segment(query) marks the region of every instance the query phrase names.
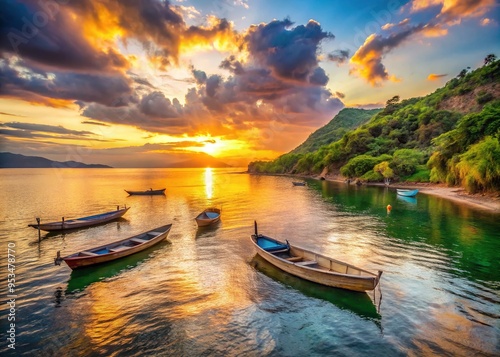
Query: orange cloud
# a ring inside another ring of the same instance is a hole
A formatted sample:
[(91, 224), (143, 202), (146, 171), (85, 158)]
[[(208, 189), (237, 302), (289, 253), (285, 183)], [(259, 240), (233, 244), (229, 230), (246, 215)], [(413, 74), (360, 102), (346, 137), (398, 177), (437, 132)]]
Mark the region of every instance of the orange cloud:
[(441, 10), (437, 17), (439, 22), (443, 21), (449, 25), (460, 23), (461, 19), (469, 17), (475, 17), (483, 15), (492, 7), (495, 5), (495, 0), (421, 0), (414, 0), (411, 7), (411, 11), (415, 12), (427, 9), (431, 7), (441, 5)]
[(428, 75), (427, 79), (431, 81), (437, 80), (448, 75), (449, 74), (436, 74), (432, 73)]
[(382, 57), (405, 41), (414, 34), (422, 30), (423, 26), (416, 26), (397, 33), (394, 33), (386, 37), (380, 35), (372, 34), (366, 39), (364, 43), (356, 52), (350, 60), (352, 67), (350, 73), (355, 73), (369, 82), (373, 86), (379, 86), (384, 81), (390, 80), (396, 82), (400, 80), (389, 74), (382, 62)]

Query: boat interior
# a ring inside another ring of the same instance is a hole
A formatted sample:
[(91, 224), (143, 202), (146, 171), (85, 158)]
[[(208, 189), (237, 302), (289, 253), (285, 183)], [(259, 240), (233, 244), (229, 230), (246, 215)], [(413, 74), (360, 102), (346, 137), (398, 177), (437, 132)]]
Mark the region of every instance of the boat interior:
[(86, 251), (78, 252), (78, 256), (96, 256), (106, 254), (113, 253), (128, 249), (135, 246), (142, 244), (158, 236), (162, 232), (150, 232), (143, 234), (127, 240), (127, 241), (122, 242), (102, 248), (98, 248), (94, 250)]
[(266, 251), (277, 257), (294, 263), (300, 266), (305, 266), (317, 269), (344, 274), (364, 276), (373, 276), (372, 274), (336, 260), (330, 259), (317, 254), (284, 244), (262, 236), (257, 239), (257, 244)]

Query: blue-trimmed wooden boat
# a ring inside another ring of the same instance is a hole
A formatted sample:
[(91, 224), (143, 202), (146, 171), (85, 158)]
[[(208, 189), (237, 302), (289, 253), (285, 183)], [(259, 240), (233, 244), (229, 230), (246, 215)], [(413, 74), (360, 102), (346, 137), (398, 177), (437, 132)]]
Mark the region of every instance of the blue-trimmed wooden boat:
[(94, 215), (78, 218), (74, 219), (66, 220), (64, 218), (60, 221), (47, 223), (34, 224), (30, 224), (27, 226), (46, 231), (58, 231), (67, 230), (86, 227), (104, 223), (117, 219), (124, 215), (131, 207), (126, 207), (120, 210), (117, 206), (117, 210)]
[(397, 189), (397, 194), (403, 196), (408, 197), (412, 197), (416, 196), (419, 191), (418, 189), (412, 189), (414, 190), (408, 189)]
[(166, 189), (164, 188), (160, 189), (155, 190), (151, 189), (143, 191), (136, 191), (124, 190), (130, 195), (164, 195)]
[(264, 259), (275, 266), (286, 272), (301, 278), (324, 285), (333, 287), (362, 292), (375, 289), (383, 272), (374, 273), (352, 265), (296, 246), (291, 244), (287, 241), (284, 243), (272, 238), (257, 233), (257, 225), (255, 222), (255, 234), (251, 235), (251, 240), (257, 250), (257, 253)]
[(123, 257), (128, 256), (146, 249), (160, 242), (165, 239), (170, 231), (172, 224), (168, 224), (128, 238), (97, 247), (84, 250), (64, 257), (60, 257), (60, 251), (57, 252), (57, 257), (53, 260), (57, 266), (64, 260), (71, 269), (76, 269), (103, 263), (118, 259)]
[(207, 226), (215, 223), (219, 221), (220, 221), (221, 211), (220, 209), (211, 207), (213, 208), (208, 208), (206, 209), (195, 218), (196, 222), (199, 227)]

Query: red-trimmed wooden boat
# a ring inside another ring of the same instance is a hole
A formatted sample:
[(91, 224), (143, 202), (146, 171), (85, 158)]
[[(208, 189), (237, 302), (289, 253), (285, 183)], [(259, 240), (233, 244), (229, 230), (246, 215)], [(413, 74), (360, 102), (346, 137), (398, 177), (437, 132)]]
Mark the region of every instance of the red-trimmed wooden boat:
[(58, 231), (67, 230), (86, 227), (90, 226), (105, 223), (114, 220), (123, 216), (131, 207), (126, 207), (122, 209), (117, 208), (117, 210), (94, 215), (74, 219), (66, 220), (64, 218), (60, 221), (47, 223), (34, 224), (30, 224), (27, 226), (42, 230), (47, 231)]
[(151, 189), (143, 191), (136, 191), (124, 190), (130, 195), (164, 195), (166, 189), (164, 188), (160, 189), (155, 190)]
[(137, 253), (159, 243), (167, 237), (173, 224), (168, 224), (128, 238), (97, 247), (78, 252), (64, 257), (60, 257), (60, 251), (57, 252), (57, 257), (53, 260), (57, 266), (64, 260), (71, 269), (76, 269), (104, 263)]
[(207, 226), (215, 223), (219, 221), (220, 221), (221, 211), (220, 209), (211, 207), (213, 208), (208, 208), (206, 209), (195, 218), (196, 222), (199, 227)]
[(255, 234), (251, 235), (251, 241), (257, 249), (257, 253), (264, 259), (275, 266), (288, 273), (307, 280), (324, 285), (333, 287), (362, 292), (375, 289), (383, 272), (374, 273), (341, 261), (327, 257), (322, 255), (293, 245), (288, 242), (284, 243), (272, 238), (257, 233), (257, 225), (255, 222)]

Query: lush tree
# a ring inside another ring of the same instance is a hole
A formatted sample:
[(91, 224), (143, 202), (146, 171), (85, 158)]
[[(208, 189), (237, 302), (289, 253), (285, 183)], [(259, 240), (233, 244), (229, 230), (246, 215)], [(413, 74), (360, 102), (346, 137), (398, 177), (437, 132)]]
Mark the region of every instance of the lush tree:
[(468, 192), (474, 193), (479, 191), (500, 190), (500, 144), (498, 138), (487, 136), (485, 139), (471, 146), (469, 150), (460, 156), (460, 161), (456, 166), (459, 175), (459, 179)]
[(484, 65), (488, 65), (496, 61), (497, 58), (495, 54), (490, 54), (486, 56), (484, 60)]
[(424, 154), (420, 150), (412, 149), (400, 149), (395, 151), (393, 155), (393, 159), (391, 163), (391, 167), (398, 176), (408, 176), (412, 174), (416, 171), (417, 166), (423, 162), (424, 158)]

